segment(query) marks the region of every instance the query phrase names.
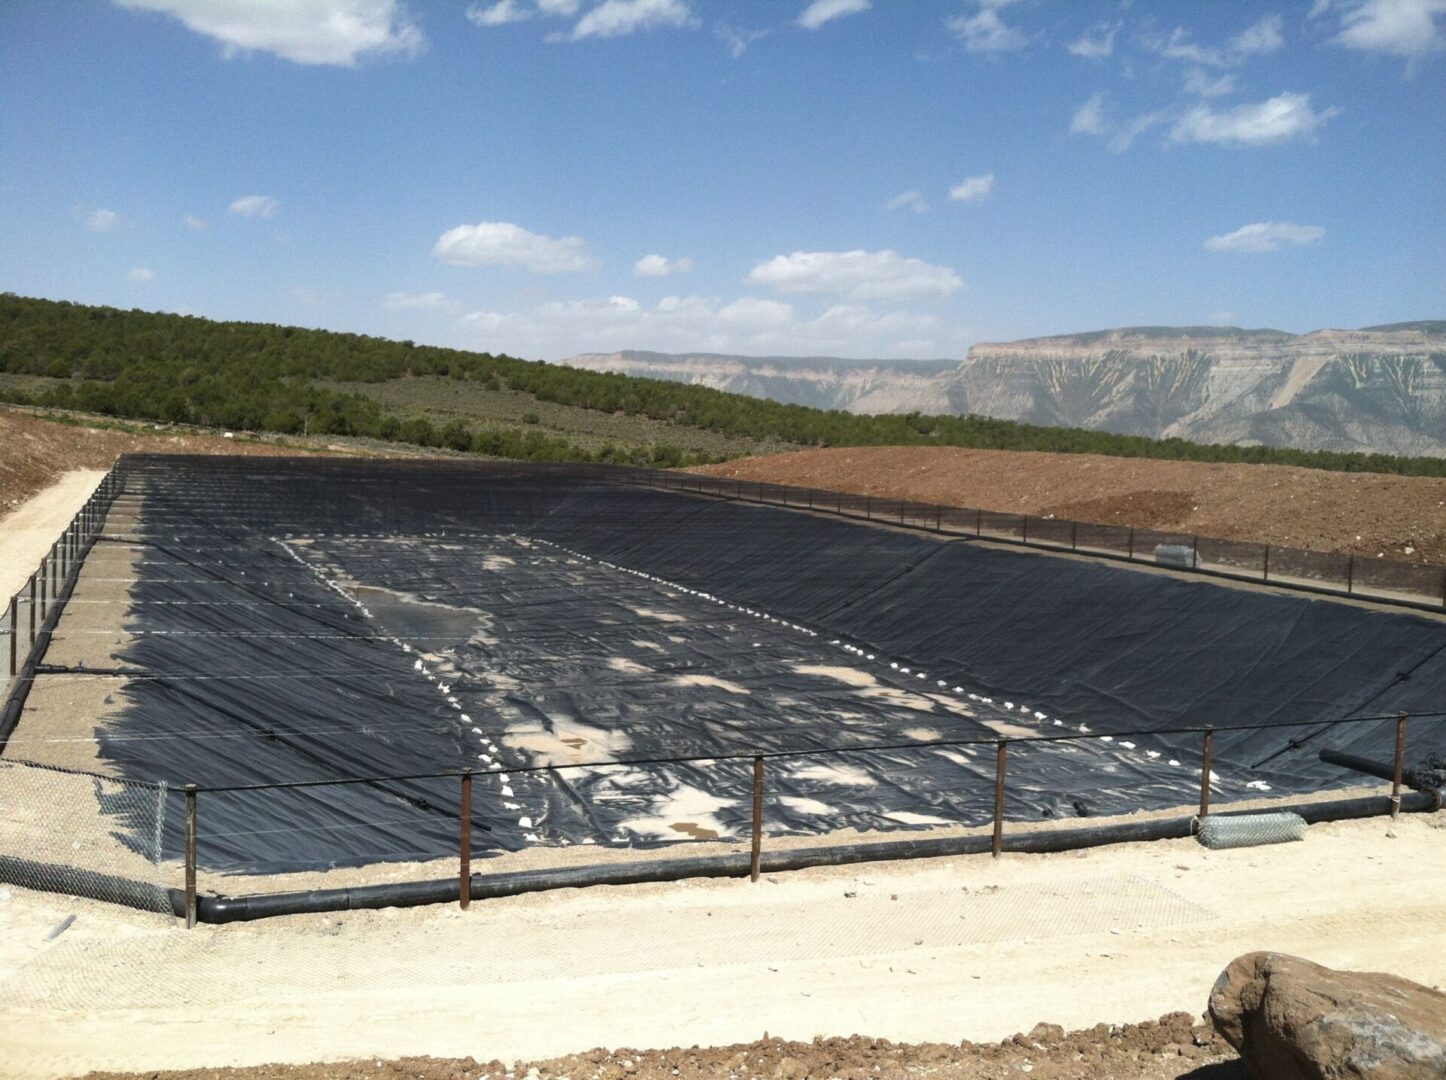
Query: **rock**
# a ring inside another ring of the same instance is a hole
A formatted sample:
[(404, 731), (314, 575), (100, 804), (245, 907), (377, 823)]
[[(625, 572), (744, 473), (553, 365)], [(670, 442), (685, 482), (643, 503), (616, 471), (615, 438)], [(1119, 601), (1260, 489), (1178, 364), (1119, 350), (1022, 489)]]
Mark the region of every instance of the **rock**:
[(1065, 1040), (1065, 1031), (1061, 1025), (1039, 1022), (1031, 1029), (1027, 1037), (1034, 1044), (1046, 1046), (1054, 1046)]
[(1209, 1014), (1218, 1032), (1238, 1051), (1253, 1074), (1263, 1080), (1344, 1080), (1369, 1077), (1373, 1080), (1439, 1080), (1446, 1075), (1446, 994), (1388, 974), (1336, 971), (1284, 953), (1256, 952), (1239, 957), (1220, 974), (1209, 998)]
[(802, 1062), (795, 1058), (786, 1056), (778, 1063), (773, 1072), (773, 1076), (779, 1080), (803, 1080), (809, 1075), (809, 1070)]

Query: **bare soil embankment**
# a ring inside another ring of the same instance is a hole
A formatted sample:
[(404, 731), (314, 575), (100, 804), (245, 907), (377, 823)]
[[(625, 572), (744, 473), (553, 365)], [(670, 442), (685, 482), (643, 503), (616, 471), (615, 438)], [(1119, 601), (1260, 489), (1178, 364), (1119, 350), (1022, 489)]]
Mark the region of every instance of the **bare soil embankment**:
[(1367, 473), (1342, 473), (1284, 466), (1219, 464), (1085, 455), (921, 447), (869, 447), (825, 449), (743, 459), (689, 471), (744, 480), (771, 482), (1057, 518), (1145, 528), (1422, 563), (1446, 564), (1446, 479)]

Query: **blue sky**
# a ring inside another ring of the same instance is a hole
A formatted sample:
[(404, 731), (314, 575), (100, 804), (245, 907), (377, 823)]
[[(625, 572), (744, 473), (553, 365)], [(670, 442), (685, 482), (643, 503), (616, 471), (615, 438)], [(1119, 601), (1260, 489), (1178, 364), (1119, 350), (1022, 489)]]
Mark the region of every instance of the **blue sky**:
[(962, 356), (970, 343), (1123, 325), (1226, 323), (1297, 331), (1446, 316), (1446, 0), (1323, 0), (1295, 3), (1090, 3), (1085, 0), (530, 0), (404, 4), (387, 0), (7, 0), (0, 8), (0, 288), (27, 295), (347, 330), (547, 359), (617, 349), (898, 357)]

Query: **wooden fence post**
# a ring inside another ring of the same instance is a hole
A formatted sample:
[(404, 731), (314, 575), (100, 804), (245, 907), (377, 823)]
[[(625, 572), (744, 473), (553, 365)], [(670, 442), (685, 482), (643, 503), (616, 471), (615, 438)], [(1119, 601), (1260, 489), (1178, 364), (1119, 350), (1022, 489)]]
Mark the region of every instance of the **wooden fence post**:
[(753, 810), (750, 878), (751, 882), (757, 882), (760, 875), (761, 861), (764, 767), (764, 758), (756, 755), (753, 761)]
[(459, 905), (462, 910), (467, 910), (470, 904), (471, 852), (472, 785), (473, 781), (472, 772), (468, 769), (461, 778), (460, 821), (460, 858)]
[(1203, 742), (1200, 797), (1200, 817), (1208, 816), (1209, 811), (1211, 792), (1211, 768), (1213, 756), (1213, 730), (1207, 730), (1204, 735)]
[(197, 854), (198, 842), (197, 797), (198, 790), (195, 784), (184, 785), (186, 811), (185, 822), (186, 833), (185, 850), (185, 895), (186, 925), (188, 929), (194, 928), (197, 921)]
[(998, 858), (1002, 851), (1003, 826), (1005, 795), (1005, 781), (1007, 746), (1007, 741), (1001, 740), (997, 743), (995, 792), (992, 849), (992, 857)]

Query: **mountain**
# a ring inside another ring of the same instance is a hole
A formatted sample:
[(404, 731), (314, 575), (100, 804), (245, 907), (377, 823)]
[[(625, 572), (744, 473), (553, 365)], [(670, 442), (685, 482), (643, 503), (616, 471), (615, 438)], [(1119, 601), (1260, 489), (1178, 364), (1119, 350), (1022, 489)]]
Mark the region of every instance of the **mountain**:
[(566, 362), (576, 366), (713, 386), (756, 396), (859, 413), (907, 412), (972, 414), (1035, 424), (1203, 442), (1446, 457), (1446, 321), (1419, 321), (1348, 330), (1320, 330), (1298, 336), (1278, 330), (1225, 327), (1132, 327), (973, 346), (964, 361), (860, 361), (643, 353), (587, 354)]
[(561, 363), (588, 370), (671, 380), (791, 404), (865, 414), (909, 413), (942, 414), (960, 411), (951, 405), (949, 375), (959, 366), (956, 360), (854, 360), (826, 357), (756, 357), (707, 353), (673, 354), (629, 350), (613, 353), (582, 353)]
[(970, 412), (1028, 422), (1197, 441), (1446, 457), (1446, 323), (1424, 322), (1354, 330), (1321, 330), (1297, 336), (1276, 331), (1227, 328), (1133, 328), (974, 346), (954, 376), (958, 406)]

